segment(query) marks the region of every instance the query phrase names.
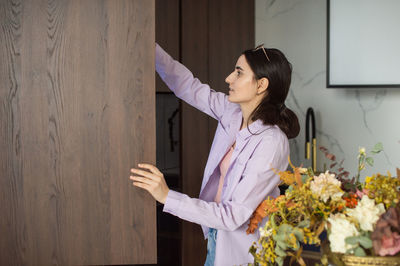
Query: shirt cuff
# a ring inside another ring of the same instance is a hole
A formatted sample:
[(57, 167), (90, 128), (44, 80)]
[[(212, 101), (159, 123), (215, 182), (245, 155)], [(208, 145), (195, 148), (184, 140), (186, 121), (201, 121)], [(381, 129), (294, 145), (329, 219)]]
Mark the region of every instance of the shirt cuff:
[(167, 196), (163, 209), (163, 212), (167, 212), (173, 214), (174, 214), (178, 212), (180, 206), (181, 200), (183, 194), (176, 191), (170, 189)]

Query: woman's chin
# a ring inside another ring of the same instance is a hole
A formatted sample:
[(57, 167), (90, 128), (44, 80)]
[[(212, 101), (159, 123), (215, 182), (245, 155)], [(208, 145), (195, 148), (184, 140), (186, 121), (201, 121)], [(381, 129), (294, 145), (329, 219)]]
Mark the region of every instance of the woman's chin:
[(231, 103), (235, 103), (234, 97), (235, 98), (232, 94), (234, 92), (230, 91), (229, 92), (228, 97), (228, 101), (233, 102)]
[(234, 97), (231, 95), (229, 95), (227, 99), (228, 99), (229, 102), (234, 103), (240, 103), (240, 101), (239, 101)]

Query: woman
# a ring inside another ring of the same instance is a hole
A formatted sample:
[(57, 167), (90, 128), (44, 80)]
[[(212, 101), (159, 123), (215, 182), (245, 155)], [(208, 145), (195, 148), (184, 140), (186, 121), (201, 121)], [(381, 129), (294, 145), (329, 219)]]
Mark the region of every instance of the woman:
[(156, 43), (156, 71), (176, 96), (219, 121), (205, 170), (199, 198), (191, 198), (184, 194), (169, 189), (162, 174), (155, 166), (147, 164), (139, 164), (139, 167), (149, 170), (131, 169), (133, 184), (150, 192), (155, 199), (164, 204), (163, 211), (201, 225), (206, 239), (208, 238), (207, 256), (205, 265), (240, 265), (254, 262), (253, 256), (248, 252), (253, 242), (259, 238), (259, 233), (246, 235), (249, 219), (256, 208), (267, 196), (275, 197), (279, 195), (278, 185), (280, 180), (274, 171), (283, 171), (287, 169), (289, 150), (288, 138), (297, 137), (300, 128), (296, 115), (284, 105), (291, 81), (291, 65), (278, 49), (266, 49), (262, 46), (243, 52), (237, 61), (235, 69), (225, 80), (229, 85), (229, 95), (210, 89), (208, 85), (200, 83), (185, 66), (174, 60)]

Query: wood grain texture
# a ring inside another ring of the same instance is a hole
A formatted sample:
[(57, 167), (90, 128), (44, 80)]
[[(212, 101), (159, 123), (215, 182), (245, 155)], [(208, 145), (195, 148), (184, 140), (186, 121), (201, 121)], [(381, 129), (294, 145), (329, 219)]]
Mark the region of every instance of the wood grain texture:
[[(179, 60), (180, 58), (180, 15), (179, 10), (180, 0), (156, 0), (156, 8), (155, 12), (156, 22), (156, 42), (171, 55), (174, 59)], [(170, 89), (165, 84), (157, 74), (156, 77), (156, 92), (167, 92), (171, 93)]]
[(76, 1), (45, 0), (21, 1), (0, 1), (0, 131), (2, 135), (0, 161), (1, 168), (0, 189), (1, 200), (0, 213), (0, 265), (91, 265), (156, 263), (156, 235), (155, 202), (147, 192), (132, 186), (129, 177), (129, 169), (139, 162), (155, 163), (155, 140), (154, 49), (148, 48), (154, 46), (154, 1), (144, 0), (105, 1), (99, 0)]
[[(211, 87), (218, 91), (229, 94), (229, 85), (225, 82), (225, 78), (233, 71), (237, 61), (242, 52), (246, 50), (254, 47), (255, 37), (255, 7), (254, 0), (247, 1), (239, 0), (223, 0), (215, 1), (209, 0), (209, 36), (208, 40), (209, 54), (209, 83)], [(209, 138), (212, 139), (218, 124), (211, 118), (209, 128)]]
[(1, 136), (0, 141), (1, 155), (0, 190), (1, 203), (0, 222), (0, 235), (2, 236), (0, 242), (0, 264), (6, 264), (3, 262), (11, 262), (16, 265), (22, 265), (24, 262), (24, 257), (26, 250), (26, 236), (24, 220), (25, 216), (24, 209), (23, 192), (22, 188), (23, 184), (22, 170), (23, 164), (21, 145), (21, 92), (20, 88), (21, 76), (21, 62), (20, 58), (21, 48), (21, 43), (22, 23), (21, 19), (22, 5), (20, 1), (8, 2), (4, 1), (0, 1), (0, 78), (1, 82), (0, 89), (0, 99), (1, 103), (0, 114), (0, 128)]
[[(198, 198), (204, 171), (211, 145), (209, 138), (209, 117), (205, 114), (183, 102), (182, 105), (181, 132), (182, 152), (181, 156), (182, 160), (182, 186), (183, 192), (191, 197)], [(208, 41), (208, 0), (200, 0), (196, 1), (188, 0), (182, 0), (182, 45), (181, 49), (182, 53), (182, 63), (192, 71), (195, 77), (199, 78), (203, 83), (207, 83), (209, 74)], [(207, 245), (200, 226), (196, 224), (184, 221), (182, 224), (182, 265), (204, 265), (207, 252)]]

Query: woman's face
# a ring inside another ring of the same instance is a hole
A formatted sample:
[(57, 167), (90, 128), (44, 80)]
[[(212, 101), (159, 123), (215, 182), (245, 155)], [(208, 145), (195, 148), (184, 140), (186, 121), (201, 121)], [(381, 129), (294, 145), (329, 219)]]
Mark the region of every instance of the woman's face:
[(225, 80), (229, 85), (229, 94), (228, 101), (236, 103), (245, 103), (250, 102), (255, 100), (257, 93), (257, 82), (254, 77), (254, 74), (247, 62), (244, 55), (241, 55), (237, 61), (235, 69)]

